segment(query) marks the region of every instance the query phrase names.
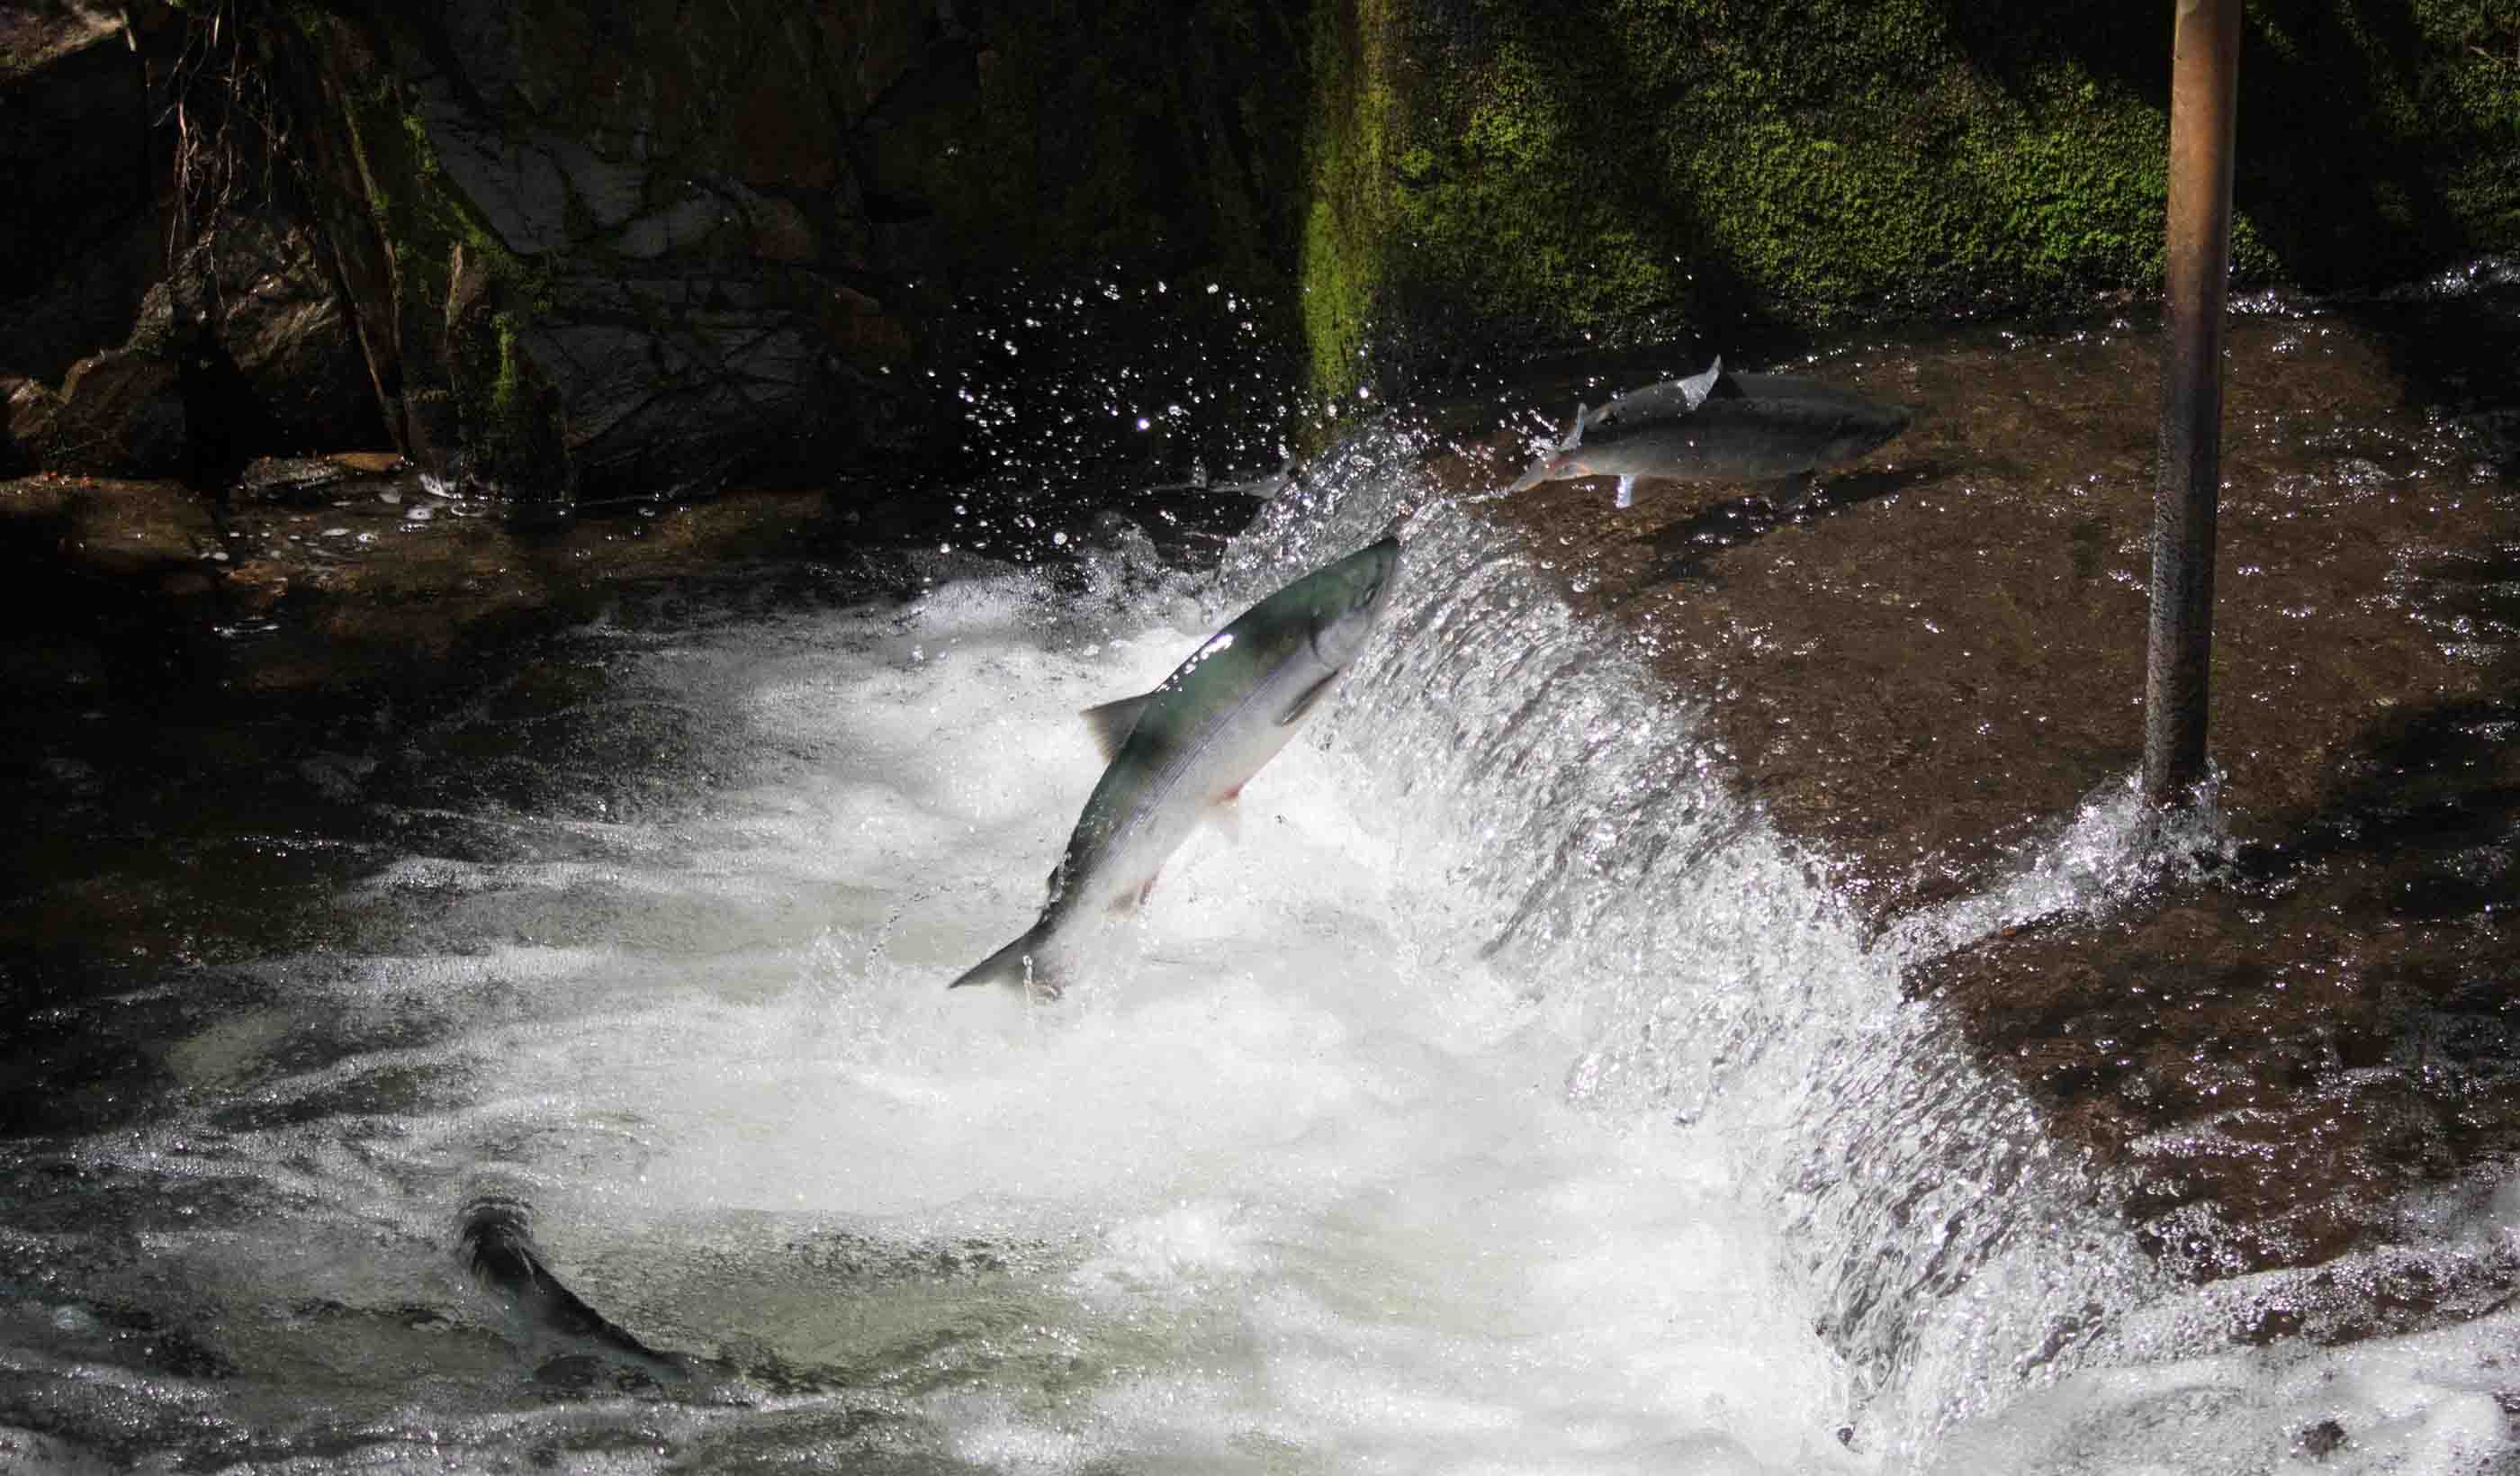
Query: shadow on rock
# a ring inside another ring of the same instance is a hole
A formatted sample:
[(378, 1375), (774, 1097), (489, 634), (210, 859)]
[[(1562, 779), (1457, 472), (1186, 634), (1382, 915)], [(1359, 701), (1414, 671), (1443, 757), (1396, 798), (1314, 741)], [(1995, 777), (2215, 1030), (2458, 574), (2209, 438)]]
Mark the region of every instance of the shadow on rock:
[(1658, 558), (1636, 582), (1639, 591), (1657, 585), (1708, 577), (1707, 563), (1716, 554), (1750, 543), (1784, 523), (1822, 520), (1865, 503), (1933, 481), (1947, 473), (1939, 465), (1928, 462), (1902, 468), (1856, 471), (1820, 481), (1798, 503), (1756, 494), (1729, 499), (1702, 508), (1686, 517), (1664, 525), (1640, 538)]
[[(2491, 1188), (2520, 1143), (2520, 958), (2507, 933), (2520, 905), (2520, 700), (2488, 693), (2399, 710), (2364, 732), (2304, 822), (2278, 837), (2244, 845), (2202, 886), (2166, 888), (2110, 917), (2061, 915), (1921, 965), (1910, 988), (1950, 1002), (1971, 1041), (2048, 1106), (2060, 1132), (2134, 1176), (2125, 1210), (2140, 1237), (2173, 1264), (2206, 1276), (2314, 1264), (2400, 1239)], [(2520, 545), (2440, 559), (2418, 573), (2420, 620), (2469, 640), (2498, 674), (2520, 666)], [(2407, 1288), (2392, 1327), (2467, 1312), (2464, 1289), (2448, 1285)]]

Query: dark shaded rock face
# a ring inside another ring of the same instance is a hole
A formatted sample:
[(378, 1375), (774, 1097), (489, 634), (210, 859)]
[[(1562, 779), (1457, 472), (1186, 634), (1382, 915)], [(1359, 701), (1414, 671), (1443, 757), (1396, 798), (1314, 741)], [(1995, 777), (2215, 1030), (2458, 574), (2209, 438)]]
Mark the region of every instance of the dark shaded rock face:
[(310, 222), (283, 215), (232, 212), (220, 218), (179, 264), (174, 284), (194, 316), (204, 363), (212, 372), (216, 406), (234, 425), (221, 463), (256, 454), (291, 454), (377, 444), (382, 435), (372, 381), (347, 303), (325, 270), (323, 245)]
[(736, 5), (705, 18), (474, 3), (446, 6), (427, 18), (379, 13), (373, 25), (336, 20), (315, 33), (312, 66), (347, 149), (322, 173), (362, 218), (343, 258), (376, 383), (403, 448), (426, 465), (522, 495), (634, 495), (715, 485), (738, 470), (827, 461), (859, 449), (900, 394), (912, 339), (893, 286), (869, 270), (862, 194), (840, 142), (889, 75), (863, 75), (875, 56), (910, 66), (916, 7), (871, 7), (852, 23), (765, 5)]
[(955, 304), (1028, 274), (1200, 271), (1204, 282), (1290, 281), (1301, 89), (1282, 85), (1302, 39), (1285, 20), (1234, 4), (1195, 17), (1134, 0), (1089, 15), (902, 0), (804, 9), (758, 0), (702, 8), (467, 1), (424, 11), (353, 4), (307, 24), (275, 65), (308, 100), (297, 140), (393, 437), (430, 470), (524, 495), (610, 500), (925, 452), (959, 421), (954, 367), (984, 349)]
[[(247, 53), (206, 49), (202, 37), (161, 8), (57, 4), (17, 11), (0, 21), (1, 161), (13, 200), (0, 224), (0, 374), (26, 379), (12, 394), (4, 458), (17, 468), (104, 475), (187, 475), (223, 470), (258, 453), (373, 443), (382, 434), (354, 322), (329, 269), (322, 233), (290, 202), (281, 166), (261, 154), (261, 130), (278, 128), (278, 105), (220, 97), (216, 115), (202, 112), (202, 75)], [(202, 152), (178, 168), (169, 157), (198, 143)], [(202, 157), (216, 157), (215, 184), (199, 174)]]
[(25, 447), (34, 463), (47, 469), (83, 474), (129, 477), (188, 475), (193, 470), (192, 434), (180, 366), (169, 358), (144, 350), (115, 349), (84, 359), (70, 371), (59, 395), (33, 384), (12, 399), (10, 439)]
[(127, 40), (119, 6), (55, 5), (0, 13), (0, 178), (7, 181), (8, 205), (0, 216), (0, 371), (57, 382), (85, 354), (120, 341), (154, 274), (157, 230), (150, 162), (150, 114), (142, 63)]

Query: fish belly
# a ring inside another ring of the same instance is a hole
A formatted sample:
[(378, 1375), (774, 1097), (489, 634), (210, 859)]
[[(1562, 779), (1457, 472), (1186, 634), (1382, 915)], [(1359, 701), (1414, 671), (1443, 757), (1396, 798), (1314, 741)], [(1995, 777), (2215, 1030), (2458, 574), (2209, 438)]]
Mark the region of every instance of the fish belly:
[[(1320, 674), (1292, 668), (1262, 684), (1235, 712), (1172, 764), (1139, 759), (1140, 771), (1102, 796), (1112, 807), (1107, 837), (1086, 861), (1080, 904), (1100, 910), (1127, 910), (1144, 895), (1172, 855), (1216, 806), (1229, 802), (1291, 739), (1296, 727), (1276, 719), (1318, 679)], [(1097, 819), (1090, 810), (1080, 833)]]

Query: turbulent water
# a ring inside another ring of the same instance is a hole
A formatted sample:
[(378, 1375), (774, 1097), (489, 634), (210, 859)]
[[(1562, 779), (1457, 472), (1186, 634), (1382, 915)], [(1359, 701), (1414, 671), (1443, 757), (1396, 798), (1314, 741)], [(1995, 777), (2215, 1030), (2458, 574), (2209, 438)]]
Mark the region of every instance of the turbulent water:
[[(2507, 1465), (2516, 1317), (2339, 1350), (2237, 1340), (2258, 1307), (2354, 1295), (2354, 1267), (2188, 1289), (2166, 1280), (2116, 1221), (2109, 1185), (2048, 1141), (2028, 1104), (1963, 1058), (1931, 1006), (1902, 1001), (1904, 961), (2055, 907), (2097, 905), (2147, 864), (2130, 801), (2102, 792), (2058, 844), (1994, 892), (1871, 939), (1725, 780), (1725, 760), (1615, 632), (1571, 618), (1508, 537), (1415, 482), (1398, 437), (1363, 434), (1233, 546), (1215, 577), (1180, 574), (1126, 530), (1058, 576), (935, 557), (909, 604), (767, 610), (696, 593), (623, 611), (553, 643), (532, 671), (309, 776), (363, 807), (369, 830), (304, 937), (241, 963), (173, 965), (111, 1004), (160, 1071), (143, 1109), (0, 1146), (0, 1469), (1796, 1472), (2471, 1471)], [(1076, 709), (1148, 687), (1245, 604), (1398, 522), (1408, 547), (1390, 614), (1336, 697), (1247, 789), (1237, 823), (1197, 833), (1058, 1005), (941, 985), (1024, 926), (1099, 766)], [(505, 1319), (455, 1260), (458, 1216), (484, 1196), (523, 1202), (556, 1272), (681, 1372)], [(2509, 1249), (2520, 1202), (2389, 1254), (2449, 1259)]]

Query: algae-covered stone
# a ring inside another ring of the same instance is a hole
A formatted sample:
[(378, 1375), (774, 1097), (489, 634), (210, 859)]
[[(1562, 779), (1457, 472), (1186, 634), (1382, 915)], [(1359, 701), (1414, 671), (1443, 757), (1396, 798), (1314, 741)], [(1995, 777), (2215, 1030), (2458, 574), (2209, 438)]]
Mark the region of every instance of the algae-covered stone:
[[(1657, 338), (1688, 330), (1733, 339), (1764, 328), (1990, 305), (2017, 310), (2158, 281), (2170, 15), (2139, 8), (2005, 4), (1960, 8), (1920, 0), (1749, 7), (1727, 0), (1473, 0), (1456, 5), (1346, 0), (1314, 10), (1315, 94), (1303, 288), (1318, 382), (1336, 391), (1367, 376), (1361, 349), (1387, 366), (1448, 360), (1476, 345), (1552, 346)], [(2234, 261), (2244, 276), (2326, 287), (2395, 280), (2478, 251), (2520, 247), (2520, 23), (2477, 0), (2440, 0), (2388, 10), (2332, 0), (2313, 7), (2254, 8), (2242, 50)]]

